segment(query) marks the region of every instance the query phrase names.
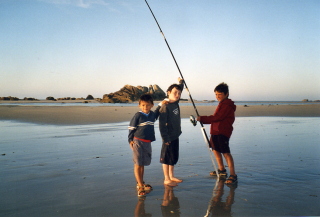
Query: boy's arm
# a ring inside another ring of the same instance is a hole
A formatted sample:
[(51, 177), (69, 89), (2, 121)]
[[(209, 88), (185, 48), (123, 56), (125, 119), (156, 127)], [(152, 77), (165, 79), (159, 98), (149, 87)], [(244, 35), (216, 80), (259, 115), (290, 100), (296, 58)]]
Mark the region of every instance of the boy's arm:
[(164, 104), (161, 108), (159, 118), (159, 128), (161, 136), (164, 142), (165, 143), (166, 143), (170, 142), (169, 137), (167, 125), (167, 119), (168, 115), (165, 108), (165, 106)]
[(163, 104), (164, 105), (165, 105), (169, 103), (169, 101), (167, 98), (165, 99), (161, 102), (159, 103), (155, 111), (154, 112), (155, 116), (155, 120), (157, 120), (160, 114), (160, 110)]
[(129, 145), (133, 140), (134, 136), (134, 134), (136, 131), (138, 124), (139, 116), (138, 118), (138, 113), (136, 113), (133, 118), (132, 118), (128, 127), (129, 131), (128, 138)]
[(204, 124), (211, 124), (213, 122), (218, 122), (224, 120), (230, 113), (234, 112), (233, 108), (229, 106), (222, 106), (220, 112), (218, 112), (214, 115), (206, 116), (200, 116), (196, 119), (199, 121), (203, 123)]
[(161, 107), (159, 104), (154, 112), (155, 118), (156, 121), (158, 119), (160, 112)]
[(179, 77), (178, 80), (179, 81), (179, 85), (181, 88), (181, 93), (183, 91), (184, 87), (184, 80)]

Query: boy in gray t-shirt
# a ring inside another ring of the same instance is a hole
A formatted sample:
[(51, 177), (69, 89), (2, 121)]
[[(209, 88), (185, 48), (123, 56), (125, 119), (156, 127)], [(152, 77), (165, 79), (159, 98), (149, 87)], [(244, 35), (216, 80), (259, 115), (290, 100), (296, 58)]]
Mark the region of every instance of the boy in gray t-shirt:
[(170, 86), (167, 91), (168, 99), (169, 104), (163, 104), (160, 110), (159, 121), (159, 127), (161, 136), (163, 141), (160, 158), (160, 163), (162, 163), (163, 170), (164, 176), (164, 184), (170, 186), (177, 186), (177, 184), (183, 181), (175, 177), (174, 174), (174, 165), (178, 162), (179, 154), (179, 137), (182, 133), (181, 128), (181, 120), (180, 113), (179, 102), (183, 88), (183, 80), (179, 78), (179, 84), (174, 84)]

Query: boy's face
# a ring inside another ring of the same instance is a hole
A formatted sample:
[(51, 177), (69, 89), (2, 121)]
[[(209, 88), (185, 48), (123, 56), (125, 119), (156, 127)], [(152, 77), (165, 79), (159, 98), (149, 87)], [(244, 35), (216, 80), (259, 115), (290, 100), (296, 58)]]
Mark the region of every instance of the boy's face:
[(221, 102), (227, 98), (229, 94), (226, 94), (222, 92), (215, 91), (216, 99), (220, 102)]
[(154, 105), (150, 102), (144, 101), (140, 101), (139, 106), (139, 107), (141, 110), (143, 112), (147, 114), (149, 113), (151, 109)]
[(179, 100), (181, 96), (181, 91), (176, 88), (174, 88), (170, 91), (168, 91), (168, 96), (169, 102), (174, 102)]

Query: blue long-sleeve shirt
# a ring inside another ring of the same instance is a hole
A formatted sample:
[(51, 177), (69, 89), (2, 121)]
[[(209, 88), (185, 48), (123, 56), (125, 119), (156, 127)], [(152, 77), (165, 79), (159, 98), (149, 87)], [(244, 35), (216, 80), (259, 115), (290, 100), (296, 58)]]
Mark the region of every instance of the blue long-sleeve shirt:
[(128, 128), (129, 130), (128, 140), (129, 144), (132, 140), (133, 141), (134, 136), (140, 139), (155, 141), (155, 139), (154, 122), (158, 119), (160, 106), (158, 106), (158, 107), (154, 112), (150, 110), (149, 114), (146, 114), (142, 112), (137, 112), (131, 120)]

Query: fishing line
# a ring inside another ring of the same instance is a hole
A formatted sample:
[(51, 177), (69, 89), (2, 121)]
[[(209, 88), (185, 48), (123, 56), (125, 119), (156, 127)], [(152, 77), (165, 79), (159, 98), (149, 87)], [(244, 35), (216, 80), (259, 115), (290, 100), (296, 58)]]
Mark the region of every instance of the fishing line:
[[(181, 77), (183, 80), (185, 87), (188, 92), (189, 97), (191, 101), (197, 116), (200, 116), (193, 99), (187, 85), (185, 80), (180, 69), (176, 60), (170, 47), (162, 30), (152, 10), (147, 1), (148, 0), (145, 0), (146, 3), (154, 19), (157, 24), (160, 31), (170, 52), (173, 59), (176, 65)], [(220, 177), (214, 160), (212, 151), (210, 150), (209, 145), (209, 141), (204, 125), (200, 122), (202, 132), (203, 136), (208, 148), (210, 157), (214, 168), (219, 179), (219, 177)], [(195, 127), (195, 124), (194, 125)]]

